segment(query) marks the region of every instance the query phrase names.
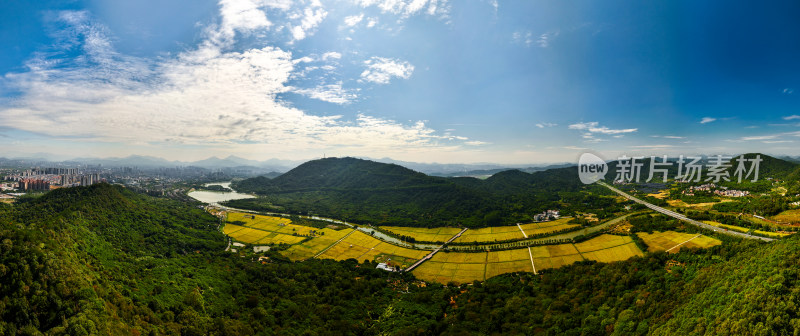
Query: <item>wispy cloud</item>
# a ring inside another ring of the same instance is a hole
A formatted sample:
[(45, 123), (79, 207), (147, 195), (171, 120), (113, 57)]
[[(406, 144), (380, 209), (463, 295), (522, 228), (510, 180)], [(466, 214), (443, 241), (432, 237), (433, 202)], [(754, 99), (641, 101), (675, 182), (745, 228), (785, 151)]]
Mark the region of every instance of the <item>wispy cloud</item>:
[(790, 95), (794, 93), (794, 89), (790, 88), (784, 88), (782, 91), (783, 95), (784, 94)]
[(555, 32), (550, 32), (544, 33), (540, 35), (536, 42), (541, 48), (548, 48), (553, 39), (559, 35), (559, 31), (553, 31)]
[(530, 46), (534, 43), (533, 34), (532, 32), (528, 31), (518, 31), (512, 33), (512, 40), (513, 42), (518, 44), (522, 44), (529, 47)]
[(405, 18), (418, 13), (425, 13), (432, 16), (438, 16), (444, 18), (448, 16), (450, 8), (446, 0), (359, 0), (356, 2), (365, 8), (370, 7), (376, 7), (384, 13), (391, 13)]
[(685, 139), (686, 137), (681, 136), (663, 135), (653, 135), (650, 137), (656, 138), (673, 139)]
[(537, 123), (535, 126), (539, 128), (548, 128), (557, 126), (557, 124), (553, 123)]
[(747, 141), (761, 140), (765, 140), (774, 139), (778, 137), (778, 135), (766, 135), (762, 136), (757, 136), (741, 137), (740, 140)]
[(599, 122), (588, 122), (584, 123), (578, 123), (569, 125), (568, 128), (571, 129), (585, 131), (589, 133), (612, 134), (630, 133), (638, 131), (638, 128), (620, 129), (610, 129), (605, 126), (599, 126)]
[(344, 18), (344, 22), (346, 26), (352, 27), (356, 25), (361, 22), (364, 18), (364, 14), (362, 13), (358, 15), (348, 16)]
[(414, 70), (414, 66), (409, 63), (410, 62), (400, 60), (380, 57), (373, 57), (363, 63), (368, 67), (362, 72), (360, 76), (363, 81), (371, 82), (379, 84), (388, 84), (393, 77), (407, 79), (410, 77)]
[(800, 115), (789, 115), (791, 116), (786, 116), (782, 118), (785, 120), (795, 120), (800, 119)]
[(337, 104), (346, 104), (356, 99), (359, 96), (355, 93), (359, 89), (351, 90), (347, 90), (342, 87), (342, 81), (335, 84), (322, 85), (312, 88), (306, 88), (292, 89), (293, 92), (307, 96), (311, 98)]
[(708, 117), (703, 117), (701, 121), (700, 120), (700, 124), (705, 124), (713, 122), (717, 120), (716, 118)]

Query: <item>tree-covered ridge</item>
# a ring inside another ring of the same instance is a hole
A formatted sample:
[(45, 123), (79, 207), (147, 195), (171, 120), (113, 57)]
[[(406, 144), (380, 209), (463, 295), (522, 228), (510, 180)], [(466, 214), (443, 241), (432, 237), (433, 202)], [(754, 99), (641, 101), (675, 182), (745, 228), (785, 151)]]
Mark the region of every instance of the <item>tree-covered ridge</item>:
[(399, 166), (352, 158), (330, 158), (308, 162), (274, 179), (258, 177), (237, 182), (232, 186), (237, 190), (265, 195), (261, 198), (230, 201), (230, 206), (260, 210), (323, 215), (355, 222), (385, 225), (418, 226), (462, 226), (473, 227), (508, 224), (531, 220), (532, 214), (548, 209), (562, 209), (576, 211), (615, 212), (619, 207), (613, 199), (597, 196), (608, 192), (601, 189), (583, 186), (577, 178), (575, 169), (566, 168), (530, 173), (513, 170), (501, 172), (485, 180), (473, 178), (446, 178), (429, 176)]
[[(403, 335), (480, 333), (487, 334), (629, 335), (634, 334), (791, 334), (800, 328), (796, 314), (798, 285), (795, 263), (800, 257), (796, 236), (768, 244), (741, 241), (723, 236), (724, 245), (705, 250), (683, 251), (677, 254), (654, 253), (611, 264), (584, 262), (536, 275), (529, 273), (505, 274), (471, 286), (449, 287), (433, 284), (419, 288), (411, 275), (374, 270), (375, 265), (349, 261), (311, 260), (300, 263), (285, 262), (277, 253), (268, 253), (270, 261), (262, 265), (252, 255), (223, 252), (224, 242), (216, 227), (217, 219), (190, 205), (139, 195), (115, 186), (99, 185), (61, 190), (11, 206), (0, 204), (0, 335), (197, 335), (392, 334)], [(680, 230), (681, 223), (656, 215), (657, 223), (643, 216), (631, 222), (637, 230)]]
[[(224, 251), (225, 241), (217, 229), (217, 219), (194, 206), (135, 194), (120, 187), (103, 184), (94, 186), (64, 189), (13, 206), (0, 205), (0, 335), (34, 335), (42, 333), (55, 335), (238, 335), (295, 333), (303, 330), (312, 333), (362, 333), (372, 326), (369, 320), (383, 309), (395, 294), (386, 281), (389, 274), (353, 263), (316, 261), (300, 264), (276, 262), (263, 265)], [(276, 253), (272, 259), (281, 259)]]

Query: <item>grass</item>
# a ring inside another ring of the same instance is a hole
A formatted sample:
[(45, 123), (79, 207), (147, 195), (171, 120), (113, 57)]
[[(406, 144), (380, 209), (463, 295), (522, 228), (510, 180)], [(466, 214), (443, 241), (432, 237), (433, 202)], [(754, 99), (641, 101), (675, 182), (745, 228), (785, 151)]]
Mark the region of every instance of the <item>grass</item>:
[(688, 233), (681, 233), (673, 231), (667, 231), (663, 232), (655, 232), (651, 234), (642, 232), (637, 234), (648, 246), (648, 252), (667, 251), (671, 253), (676, 253), (682, 248), (707, 248), (723, 244), (720, 240), (706, 236)]

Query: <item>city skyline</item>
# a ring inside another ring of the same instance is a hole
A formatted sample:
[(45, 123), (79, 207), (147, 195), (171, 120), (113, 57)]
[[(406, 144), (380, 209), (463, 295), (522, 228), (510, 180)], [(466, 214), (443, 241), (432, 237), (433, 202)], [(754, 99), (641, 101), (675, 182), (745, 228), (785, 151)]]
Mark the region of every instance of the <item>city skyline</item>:
[(66, 157), (124, 157), (137, 154), (187, 162), (232, 155), (253, 160), (305, 160), (326, 156), (383, 157), (412, 162), (524, 164), (575, 162), (583, 151), (597, 152), (610, 161), (620, 155), (707, 155), (758, 152), (773, 155), (799, 155), (800, 115), (799, 87), (800, 4), (788, 1), (759, 6), (743, 1), (700, 4), (578, 1), (574, 3), (480, 1), (465, 3), (441, 1), (265, 1), (246, 0), (182, 1), (169, 2), (145, 1), (124, 4), (92, 1), (4, 3), (0, 30), (6, 52), (0, 56), (0, 142), (9, 153), (50, 153)]

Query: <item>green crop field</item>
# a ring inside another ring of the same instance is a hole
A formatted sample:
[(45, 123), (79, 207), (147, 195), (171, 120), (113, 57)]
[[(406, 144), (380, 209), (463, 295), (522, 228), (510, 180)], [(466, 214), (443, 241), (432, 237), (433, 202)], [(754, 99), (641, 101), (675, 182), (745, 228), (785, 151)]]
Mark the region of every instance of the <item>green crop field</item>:
[[(637, 234), (648, 246), (648, 251), (652, 252), (669, 250), (669, 252), (674, 253), (678, 252), (682, 248), (707, 248), (722, 244), (720, 240), (702, 235), (686, 233), (680, 233), (672, 231), (668, 231), (664, 232), (655, 232), (651, 234), (642, 232)], [(682, 243), (679, 247), (675, 247)]]

